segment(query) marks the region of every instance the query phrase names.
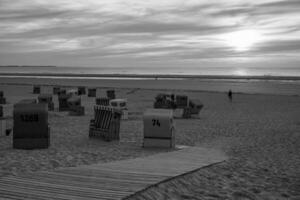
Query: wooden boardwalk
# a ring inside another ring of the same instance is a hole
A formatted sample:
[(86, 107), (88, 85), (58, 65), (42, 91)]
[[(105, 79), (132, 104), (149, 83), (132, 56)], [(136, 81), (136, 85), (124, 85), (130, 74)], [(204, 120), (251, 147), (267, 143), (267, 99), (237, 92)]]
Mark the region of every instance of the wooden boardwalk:
[(186, 173), (211, 164), (225, 160), (226, 156), (221, 152), (216, 150), (196, 147), (192, 147), (172, 152), (158, 154), (146, 157), (100, 164), (59, 169), (52, 172), (40, 172), (32, 173), (20, 176), (8, 176), (0, 178), (0, 199), (15, 199), (48, 200), (52, 199), (63, 200), (123, 199), (131, 195), (152, 185), (173, 177)]

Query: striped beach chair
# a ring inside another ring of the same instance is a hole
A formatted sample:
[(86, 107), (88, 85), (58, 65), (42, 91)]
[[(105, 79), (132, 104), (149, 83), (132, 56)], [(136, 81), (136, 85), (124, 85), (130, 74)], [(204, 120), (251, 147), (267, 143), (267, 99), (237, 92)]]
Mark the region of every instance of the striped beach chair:
[(106, 106), (96, 105), (94, 108), (94, 119), (91, 120), (90, 124), (89, 133), (89, 137), (98, 137), (102, 138), (107, 141), (115, 140), (119, 140), (120, 125), (121, 113), (119, 110), (111, 107)]

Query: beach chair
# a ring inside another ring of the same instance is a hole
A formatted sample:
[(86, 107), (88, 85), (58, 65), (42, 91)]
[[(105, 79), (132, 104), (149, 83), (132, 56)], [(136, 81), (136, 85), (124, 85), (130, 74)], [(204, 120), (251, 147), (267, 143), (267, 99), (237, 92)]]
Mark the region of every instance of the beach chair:
[(22, 149), (48, 148), (50, 144), (50, 129), (48, 125), (48, 109), (46, 104), (37, 104), (35, 100), (26, 100), (18, 103), (14, 105), (13, 118), (14, 119), (13, 124), (13, 148)]
[(2, 136), (6, 135), (6, 130), (7, 130), (6, 126), (7, 122), (6, 124), (6, 118), (4, 118), (3, 107), (4, 106), (0, 105), (0, 136)]
[(40, 86), (33, 86), (33, 94), (40, 94), (41, 89)]
[(78, 94), (78, 90), (76, 89), (68, 89), (70, 90), (66, 90), (66, 94), (70, 96), (77, 96)]
[(60, 88), (58, 87), (53, 87), (53, 93), (54, 95), (58, 95), (60, 91)]
[(4, 92), (2, 91), (0, 91), (0, 104), (6, 104), (6, 98), (4, 96)]
[(116, 98), (115, 91), (116, 90), (107, 90), (106, 92), (107, 98), (111, 99), (115, 99)]
[(128, 115), (127, 100), (125, 99), (113, 99), (109, 101), (109, 104), (110, 106), (115, 108), (121, 111), (122, 112), (121, 119), (126, 119), (124, 120), (128, 119)]
[(38, 97), (38, 103), (42, 103), (47, 104), (48, 108), (49, 111), (53, 111), (54, 109), (54, 103), (52, 99), (52, 95), (50, 94), (40, 94)]
[(200, 110), (202, 109), (204, 105), (203, 104), (200, 100), (190, 100), (189, 102), (189, 106), (191, 114), (199, 114)]
[(81, 86), (79, 87), (78, 88), (78, 95), (85, 95), (86, 94), (86, 90), (85, 87)]
[(60, 89), (58, 92), (58, 96), (62, 95), (66, 95), (67, 94), (66, 89)]
[(161, 108), (168, 109), (172, 109), (176, 107), (174, 95), (173, 94), (169, 94), (161, 93), (159, 94), (155, 97), (154, 108)]
[(105, 97), (101, 97), (103, 98), (96, 98), (96, 99), (95, 102), (96, 100), (96, 105), (109, 106), (109, 103), (110, 99)]
[(189, 103), (188, 96), (184, 95), (176, 95), (176, 107), (179, 108), (184, 108), (188, 107)]
[(74, 116), (80, 116), (84, 115), (84, 108), (85, 107), (81, 106), (81, 98), (78, 96), (74, 96), (70, 97), (67, 101), (69, 110), (69, 115)]
[(96, 88), (89, 88), (88, 91), (88, 97), (96, 97)]
[(69, 111), (69, 109), (68, 100), (71, 96), (67, 94), (61, 94), (58, 96), (59, 106), (59, 111)]
[(91, 120), (89, 130), (89, 137), (98, 137), (102, 138), (107, 141), (115, 140), (119, 140), (120, 124), (121, 112), (118, 110), (114, 108), (106, 106), (95, 106), (94, 109), (94, 119)]
[(175, 129), (173, 117), (173, 111), (168, 109), (147, 109), (144, 114), (143, 118), (144, 126), (144, 136), (143, 147), (161, 147), (174, 148), (175, 146)]

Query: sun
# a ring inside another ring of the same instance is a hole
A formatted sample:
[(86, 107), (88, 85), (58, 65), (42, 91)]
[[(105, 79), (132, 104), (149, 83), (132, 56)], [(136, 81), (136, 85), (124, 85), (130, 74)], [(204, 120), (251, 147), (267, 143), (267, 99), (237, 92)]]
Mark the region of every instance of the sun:
[(227, 45), (232, 47), (237, 51), (245, 51), (250, 50), (253, 45), (259, 42), (261, 39), (262, 38), (260, 32), (256, 30), (240, 30), (242, 31), (238, 31), (230, 33), (223, 35), (222, 39), (226, 42)]

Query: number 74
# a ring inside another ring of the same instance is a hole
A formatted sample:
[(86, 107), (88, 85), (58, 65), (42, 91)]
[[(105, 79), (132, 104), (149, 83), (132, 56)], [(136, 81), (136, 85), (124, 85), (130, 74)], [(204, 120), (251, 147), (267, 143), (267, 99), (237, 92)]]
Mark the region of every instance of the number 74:
[(159, 126), (160, 128), (160, 123), (158, 119), (152, 119), (152, 125), (155, 126)]

